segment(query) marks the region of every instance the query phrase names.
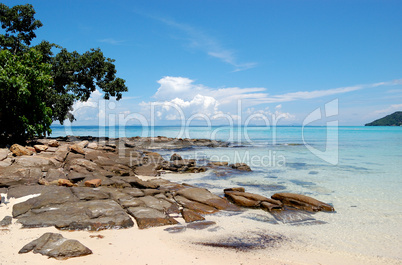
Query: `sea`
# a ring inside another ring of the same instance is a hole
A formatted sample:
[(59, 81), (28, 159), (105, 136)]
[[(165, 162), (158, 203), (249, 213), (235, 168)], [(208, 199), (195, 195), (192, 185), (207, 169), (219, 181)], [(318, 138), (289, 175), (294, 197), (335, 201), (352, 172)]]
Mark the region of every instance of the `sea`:
[(175, 151), (185, 158), (194, 158), (201, 163), (208, 160), (236, 163), (247, 163), (253, 171), (222, 175), (210, 170), (204, 173), (179, 176), (165, 176), (171, 180), (183, 182), (204, 187), (219, 195), (223, 195), (223, 188), (243, 186), (249, 192), (260, 194), (268, 197), (278, 192), (292, 192), (310, 196), (334, 206), (336, 212), (332, 213), (317, 212), (312, 217), (319, 222), (282, 223), (266, 217), (267, 213), (251, 209), (236, 220), (241, 220), (241, 227), (252, 227), (253, 224), (292, 239), (298, 246), (328, 253), (343, 253), (356, 258), (364, 263), (402, 264), (402, 127), (366, 127), (362, 126), (350, 127), (303, 127), (299, 126), (269, 127), (229, 127), (225, 126), (195, 127), (145, 127), (136, 126), (116, 127), (78, 126), (66, 127), (53, 125), (51, 137), (71, 135), (108, 137), (161, 136), (184, 138), (205, 138), (230, 142), (229, 147), (176, 150), (158, 150), (167, 159)]

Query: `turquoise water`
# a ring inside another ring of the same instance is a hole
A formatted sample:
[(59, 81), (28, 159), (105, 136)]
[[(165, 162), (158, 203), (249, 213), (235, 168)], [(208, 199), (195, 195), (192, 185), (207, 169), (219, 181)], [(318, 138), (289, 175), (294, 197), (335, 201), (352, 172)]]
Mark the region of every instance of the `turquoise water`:
[[(292, 226), (281, 224), (273, 225), (268, 223), (269, 229), (283, 233), (292, 233), (308, 244), (334, 251), (341, 251), (367, 257), (389, 259), (398, 263), (402, 261), (402, 187), (402, 127), (285, 127), (267, 128), (261, 127), (237, 128), (223, 127), (191, 127), (183, 129), (179, 127), (164, 127), (146, 128), (136, 127), (114, 128), (82, 127), (63, 128), (53, 127), (53, 136), (63, 136), (68, 134), (119, 137), (148, 136), (162, 136), (187, 138), (208, 138), (229, 141), (233, 144), (227, 148), (208, 148), (180, 151), (182, 157), (233, 162), (244, 162), (250, 165), (254, 172), (218, 176), (212, 170), (202, 174), (177, 176), (165, 176), (173, 180), (180, 181), (205, 187), (220, 195), (225, 187), (244, 186), (247, 191), (269, 196), (277, 192), (295, 192), (311, 196), (333, 205), (337, 213), (316, 213), (316, 218), (328, 223), (323, 225), (305, 226)], [(161, 154), (168, 158), (173, 152), (161, 150)]]

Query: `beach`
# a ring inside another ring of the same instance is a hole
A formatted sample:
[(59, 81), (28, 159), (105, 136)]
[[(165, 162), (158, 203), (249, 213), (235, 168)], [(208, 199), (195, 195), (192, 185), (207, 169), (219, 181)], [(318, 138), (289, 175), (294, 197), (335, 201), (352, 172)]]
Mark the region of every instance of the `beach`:
[[(134, 226), (123, 229), (111, 229), (94, 232), (59, 230), (53, 227), (43, 228), (22, 228), (15, 218), (11, 226), (2, 228), (0, 259), (5, 264), (37, 264), (45, 262), (51, 264), (107, 264), (114, 261), (124, 264), (237, 264), (401, 264), (400, 248), (401, 238), (400, 182), (398, 173), (400, 168), (398, 162), (399, 150), (397, 145), (385, 149), (386, 144), (379, 144), (378, 133), (387, 134), (386, 141), (392, 142), (400, 136), (391, 129), (378, 132), (369, 129), (355, 128), (341, 128), (340, 160), (338, 165), (325, 164), (309, 152), (286, 128), (280, 143), (274, 146), (264, 140), (256, 140), (253, 146), (235, 143), (226, 146), (187, 148), (181, 150), (155, 149), (163, 158), (168, 159), (176, 152), (186, 159), (196, 158), (202, 166), (204, 159), (219, 160), (228, 158), (231, 163), (240, 157), (262, 157), (271, 158), (271, 165), (247, 162), (251, 167), (251, 172), (210, 169), (199, 173), (163, 173), (158, 177), (136, 175), (144, 181), (159, 179), (204, 188), (223, 198), (223, 189), (242, 186), (249, 192), (269, 197), (282, 191), (308, 195), (334, 206), (336, 212), (316, 212), (303, 222), (280, 221), (268, 213), (258, 209), (244, 209), (240, 212), (222, 211), (204, 216), (206, 220), (215, 224), (204, 229), (185, 229), (181, 232), (168, 231), (170, 227), (187, 226), (180, 216), (174, 217), (180, 224), (139, 229), (133, 217)], [(65, 238), (77, 240), (92, 250), (93, 254), (61, 261), (32, 253), (18, 254), (19, 249), (46, 232), (61, 233)], [(0, 205), (0, 219), (11, 214), (12, 206), (25, 198), (10, 199), (9, 203)], [(286, 164), (273, 164), (273, 155), (286, 157)], [(261, 129), (257, 128), (254, 133), (261, 135)], [(318, 146), (321, 138), (314, 137)], [(321, 135), (321, 131), (313, 133), (316, 137)], [(357, 140), (365, 133), (365, 140)], [(350, 133), (357, 134), (350, 138)]]

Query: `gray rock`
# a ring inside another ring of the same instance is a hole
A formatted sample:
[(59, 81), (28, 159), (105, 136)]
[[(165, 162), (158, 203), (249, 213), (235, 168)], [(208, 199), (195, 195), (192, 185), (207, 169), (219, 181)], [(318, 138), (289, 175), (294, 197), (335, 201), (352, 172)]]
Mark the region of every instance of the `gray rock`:
[(104, 229), (111, 229), (132, 227), (134, 224), (131, 218), (127, 214), (114, 200), (104, 200), (81, 201), (77, 202), (69, 202), (62, 204), (53, 205), (31, 210), (25, 214), (18, 217), (18, 222), (28, 228), (54, 226), (60, 229), (73, 230), (89, 230), (96, 231)]
[(136, 188), (126, 188), (121, 191), (123, 192), (130, 195), (131, 196), (136, 197), (140, 197), (144, 196), (144, 192), (140, 189)]
[(214, 213), (218, 211), (216, 208), (205, 204), (190, 200), (182, 196), (177, 195), (173, 197), (175, 198), (175, 200), (182, 206), (188, 209), (195, 211), (196, 213), (203, 214), (210, 214)]
[(173, 218), (162, 212), (152, 208), (144, 207), (131, 207), (127, 209), (130, 215), (132, 215), (136, 220), (137, 224), (140, 229), (142, 229), (167, 225), (178, 224), (178, 222)]
[(0, 226), (7, 226), (11, 224), (12, 222), (12, 217), (10, 216), (5, 216), (0, 222)]
[(84, 187), (71, 187), (71, 190), (73, 194), (81, 200), (99, 200), (108, 199), (110, 198), (109, 194), (100, 190), (96, 188)]
[(73, 194), (69, 188), (65, 187), (53, 186), (49, 186), (49, 188), (45, 190), (42, 190), (41, 195), (20, 203), (14, 205), (12, 213), (13, 213), (13, 217), (17, 217), (33, 209), (38, 209), (42, 207), (51, 205), (56, 204), (61, 204), (66, 202), (70, 202), (79, 201), (79, 199), (75, 196)]
[(15, 164), (21, 167), (34, 167), (51, 166), (52, 164), (51, 160), (50, 159), (38, 156), (19, 156), (21, 157), (17, 157), (15, 161)]
[(59, 259), (63, 259), (82, 256), (92, 254), (92, 251), (78, 241), (64, 238), (61, 234), (53, 233), (45, 233), (39, 238), (29, 243), (22, 248), (19, 252), (19, 254), (27, 253), (33, 250), (34, 253), (38, 253), (54, 258)]
[(64, 179), (66, 178), (66, 174), (63, 170), (62, 168), (50, 168), (47, 173), (45, 179), (50, 182), (56, 180), (60, 179)]
[(64, 146), (60, 146), (56, 151), (54, 155), (55, 155), (55, 159), (59, 161), (60, 162), (64, 162), (69, 152), (69, 150), (68, 145), (62, 145)]
[(80, 159), (75, 159), (70, 162), (71, 167), (72, 166), (76, 165), (80, 166), (84, 168), (88, 171), (91, 172), (96, 170), (98, 166), (96, 163), (90, 161), (85, 159), (79, 158)]
[(8, 198), (18, 198), (23, 197), (29, 195), (37, 194), (41, 194), (43, 192), (41, 191), (48, 190), (55, 188), (50, 186), (36, 185), (18, 185), (20, 186), (15, 186), (8, 189)]
[[(174, 206), (173, 204), (163, 199), (158, 199), (152, 196), (144, 196), (146, 197), (141, 197), (138, 199), (142, 201), (145, 203), (146, 207), (152, 208), (163, 212), (172, 213), (179, 213), (179, 208)], [(175, 210), (176, 208), (176, 212)]]
[(7, 158), (1, 161), (0, 162), (0, 167), (7, 167), (11, 165), (14, 161), (15, 160), (11, 158)]

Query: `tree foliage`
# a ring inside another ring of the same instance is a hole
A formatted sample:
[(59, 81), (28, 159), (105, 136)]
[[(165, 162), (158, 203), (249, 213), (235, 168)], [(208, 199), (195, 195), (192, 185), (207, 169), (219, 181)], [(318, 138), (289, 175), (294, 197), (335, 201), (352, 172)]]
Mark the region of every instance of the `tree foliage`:
[(36, 36), (35, 30), (41, 27), (42, 23), (34, 18), (35, 11), (32, 5), (18, 5), (10, 8), (0, 3), (0, 23), (4, 34), (0, 34), (0, 74), (1, 93), (0, 98), (2, 103), (7, 103), (0, 106), (0, 140), (17, 138), (21, 139), (51, 133), (50, 127), (51, 121), (58, 121), (62, 124), (68, 118), (71, 122), (75, 119), (72, 113), (72, 106), (76, 100), (87, 101), (92, 93), (97, 89), (103, 90), (105, 100), (114, 97), (119, 101), (122, 97), (122, 92), (128, 91), (124, 80), (116, 76), (114, 60), (105, 57), (100, 49), (92, 49), (82, 54), (75, 51), (71, 52), (60, 46), (45, 40), (34, 46), (30, 46), (32, 41)]

